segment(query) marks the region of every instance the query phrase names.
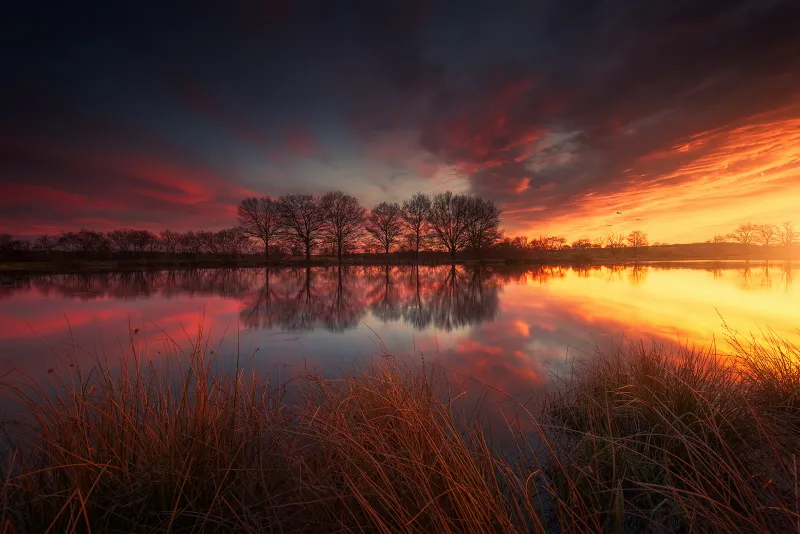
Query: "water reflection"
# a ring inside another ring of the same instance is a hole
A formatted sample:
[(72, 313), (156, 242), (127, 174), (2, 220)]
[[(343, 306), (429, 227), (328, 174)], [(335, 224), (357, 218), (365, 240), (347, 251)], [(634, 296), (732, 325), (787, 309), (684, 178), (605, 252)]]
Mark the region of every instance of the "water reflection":
[(276, 270), (266, 269), (263, 273), (263, 284), (251, 290), (243, 297), (243, 306), (240, 316), (242, 323), (249, 328), (278, 328), (289, 331), (311, 330), (317, 327), (323, 327), (331, 331), (340, 332), (356, 326), (366, 312), (366, 304), (356, 283), (357, 277), (353, 268), (343, 267), (335, 269), (288, 269)]
[(44, 296), (57, 296), (84, 300), (103, 299), (133, 299), (175, 295), (198, 296), (216, 296), (237, 298), (246, 294), (258, 278), (258, 271), (253, 269), (226, 269), (222, 268), (170, 271), (146, 271), (68, 274), (10, 275), (0, 275), (0, 285), (3, 289), (0, 298), (9, 298), (14, 295), (33, 290)]
[(499, 309), (499, 292), (505, 280), (522, 279), (528, 272), (541, 283), (564, 274), (560, 270), (544, 269), (532, 270), (485, 266), (463, 267), (387, 266), (345, 266), (325, 268), (205, 269), (177, 271), (82, 274), (51, 274), (2, 278), (3, 297), (8, 298), (31, 290), (48, 297), (60, 297), (83, 300), (120, 299), (124, 300), (182, 296), (193, 297), (212, 296), (241, 300), (240, 318), (247, 328), (278, 328), (290, 331), (312, 330), (320, 327), (337, 333), (355, 328), (368, 312), (381, 321), (405, 321), (418, 329), (435, 328), (448, 331), (493, 320)]
[[(795, 265), (783, 263), (734, 263), (714, 262), (673, 265), (550, 267), (489, 265), (467, 266), (352, 266), (301, 268), (233, 269), (85, 274), (0, 275), (0, 375), (15, 365), (45, 376), (51, 347), (72, 351), (75, 344), (88, 352), (111, 354), (127, 343), (134, 326), (143, 349), (167, 338), (184, 340), (195, 332), (202, 312), (204, 324), (217, 338), (227, 332), (227, 355), (241, 348), (250, 353), (259, 347), (258, 363), (301, 367), (313, 359), (331, 373), (353, 358), (374, 356), (376, 335), (397, 353), (424, 354), (445, 366), (509, 391), (523, 391), (551, 372), (569, 372), (572, 354), (589, 354), (595, 344), (605, 347), (637, 338), (665, 343), (707, 343), (720, 334), (722, 321), (745, 333), (766, 325), (784, 337), (795, 335), (800, 322), (800, 295), (792, 284)], [(158, 357), (158, 345), (149, 354)]]
[(337, 333), (356, 327), (368, 312), (382, 322), (403, 321), (419, 330), (432, 327), (448, 331), (493, 320), (498, 312), (501, 281), (496, 270), (483, 266), (468, 269), (461, 266), (438, 268), (410, 266), (400, 267), (393, 266), (363, 267), (342, 266), (334, 268), (265, 270), (263, 286), (245, 296), (240, 316), (243, 324), (251, 328), (278, 328), (290, 331), (312, 330), (320, 327)]

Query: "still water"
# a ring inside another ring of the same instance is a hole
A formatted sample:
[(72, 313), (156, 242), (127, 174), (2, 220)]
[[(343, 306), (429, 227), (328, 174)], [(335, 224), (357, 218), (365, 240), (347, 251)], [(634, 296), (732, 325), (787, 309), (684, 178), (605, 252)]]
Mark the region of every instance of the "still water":
[(688, 344), (707, 345), (716, 338), (720, 347), (723, 324), (744, 334), (767, 328), (795, 340), (800, 322), (800, 290), (792, 283), (799, 270), (790, 264), (714, 264), (707, 265), (599, 267), (586, 268), (478, 266), (229, 269), (91, 274), (0, 275), (0, 376), (14, 367), (42, 379), (52, 365), (53, 351), (90, 360), (100, 353), (111, 359), (128, 349), (131, 339), (145, 358), (163, 358), (164, 339), (171, 338), (187, 346), (201, 324), (223, 356), (250, 355), (260, 370), (290, 374), (310, 369), (332, 376), (358, 359), (369, 359), (386, 352), (438, 363), (458, 373), (478, 379), (513, 395), (521, 394), (553, 373), (567, 373), (574, 358), (588, 357), (596, 347), (606, 350), (640, 340), (671, 345)]

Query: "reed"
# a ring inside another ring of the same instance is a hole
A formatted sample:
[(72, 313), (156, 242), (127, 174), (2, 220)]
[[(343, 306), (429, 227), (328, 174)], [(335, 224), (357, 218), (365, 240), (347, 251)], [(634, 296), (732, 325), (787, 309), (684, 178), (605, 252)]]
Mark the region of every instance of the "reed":
[(468, 410), (454, 397), (448, 371), (385, 355), (331, 380), (309, 373), (277, 385), (237, 362), (231, 372), (201, 332), (188, 350), (171, 341), (156, 365), (137, 352), (133, 343), (128, 356), (112, 364), (97, 357), (90, 366), (62, 357), (45, 384), (15, 373), (2, 378), (2, 393), (19, 414), (4, 422), (4, 446), (0, 471), (0, 532), (181, 532), (185, 531), (280, 532), (288, 531), (451, 532), (800, 531), (797, 454), (800, 449), (800, 352), (796, 346), (771, 334), (749, 340), (731, 334), (728, 351), (686, 349), (672, 353), (659, 346), (635, 346), (610, 355), (593, 354), (564, 382), (557, 382), (534, 408), (518, 405), (517, 418), (506, 422), (513, 438), (500, 444), (486, 427), (487, 410)]

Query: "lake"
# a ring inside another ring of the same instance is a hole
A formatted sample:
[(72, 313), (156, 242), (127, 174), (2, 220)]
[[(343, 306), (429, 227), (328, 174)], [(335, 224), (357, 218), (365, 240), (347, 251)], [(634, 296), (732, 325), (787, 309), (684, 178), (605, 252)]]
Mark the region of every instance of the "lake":
[(250, 359), (264, 372), (289, 375), (310, 370), (332, 376), (354, 362), (388, 353), (434, 362), (463, 375), (476, 378), (513, 395), (522, 394), (554, 373), (567, 373), (574, 360), (591, 356), (595, 347), (607, 350), (641, 340), (671, 345), (712, 343), (724, 348), (723, 324), (744, 334), (766, 328), (793, 339), (800, 324), (800, 291), (792, 282), (798, 268), (790, 264), (752, 263), (746, 264), (725, 263), (586, 267), (478, 266), (403, 266), (224, 269), (86, 274), (1, 275), (0, 294), (0, 376), (14, 367), (43, 379), (53, 362), (53, 351), (90, 362), (99, 353), (111, 359), (129, 349), (131, 339), (144, 358), (163, 359), (165, 338), (187, 345), (201, 324), (224, 358), (238, 353)]

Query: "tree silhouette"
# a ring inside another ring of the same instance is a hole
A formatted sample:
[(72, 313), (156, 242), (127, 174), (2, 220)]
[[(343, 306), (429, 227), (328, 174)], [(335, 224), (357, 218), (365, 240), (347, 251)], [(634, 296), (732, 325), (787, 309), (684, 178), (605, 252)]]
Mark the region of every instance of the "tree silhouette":
[(402, 234), (403, 227), (402, 210), (399, 204), (395, 203), (381, 202), (370, 213), (367, 218), (366, 231), (372, 238), (384, 251), (388, 255), (392, 247), (399, 239)]
[(361, 207), (357, 199), (340, 191), (334, 191), (326, 194), (320, 199), (320, 203), (325, 223), (324, 232), (328, 240), (335, 248), (337, 259), (341, 264), (343, 251), (354, 248), (363, 231), (365, 219), (365, 209)]
[(282, 217), (279, 203), (268, 197), (251, 197), (241, 201), (237, 210), (239, 225), (244, 235), (260, 240), (263, 244), (266, 258), (270, 257), (270, 247), (284, 232), (284, 221)]
[(795, 231), (795, 226), (792, 222), (786, 221), (779, 227), (778, 232), (779, 230), (780, 241), (783, 246), (790, 247), (796, 243), (798, 239), (798, 232)]
[(586, 250), (592, 247), (592, 242), (589, 238), (576, 239), (571, 245), (571, 248), (577, 250)]
[(430, 197), (422, 193), (418, 193), (403, 202), (401, 215), (405, 228), (408, 239), (412, 249), (415, 253), (415, 259), (419, 261), (419, 253), (428, 235), (429, 223), (428, 219), (430, 214), (431, 206), (431, 202)]
[(767, 248), (777, 242), (779, 235), (778, 228), (774, 225), (768, 224), (757, 225), (756, 232), (756, 238), (759, 244)]
[(177, 254), (181, 249), (181, 234), (166, 228), (159, 235), (160, 249), (164, 252), (170, 254)]
[(38, 237), (34, 242), (33, 248), (36, 250), (40, 250), (46, 252), (50, 252), (56, 249), (59, 244), (59, 240), (57, 236), (45, 234)]
[(467, 242), (472, 249), (480, 254), (484, 250), (494, 245), (501, 238), (501, 233), (499, 229), (500, 215), (500, 210), (492, 201), (473, 196), (469, 198), (469, 220), (466, 228), (467, 238)]
[(647, 235), (643, 232), (637, 230), (631, 232), (626, 238), (629, 245), (634, 251), (634, 257), (636, 257), (639, 248), (648, 246), (648, 242)]
[(626, 237), (621, 234), (614, 234), (612, 233), (607, 236), (605, 240), (605, 244), (606, 248), (610, 250), (612, 256), (616, 256), (620, 249), (625, 248)]
[(728, 238), (737, 243), (747, 246), (755, 245), (758, 233), (758, 226), (751, 223), (745, 223), (740, 225), (732, 232), (728, 234)]
[(310, 260), (312, 252), (324, 235), (325, 218), (318, 199), (310, 195), (293, 194), (279, 197), (279, 208), (282, 224), (286, 229), (288, 238), (299, 248), (304, 251), (306, 260)]
[(438, 194), (433, 197), (429, 220), (435, 242), (450, 253), (454, 261), (456, 257), (456, 253), (464, 248), (468, 241), (468, 228), (471, 221), (471, 205), (469, 196), (447, 192)]

